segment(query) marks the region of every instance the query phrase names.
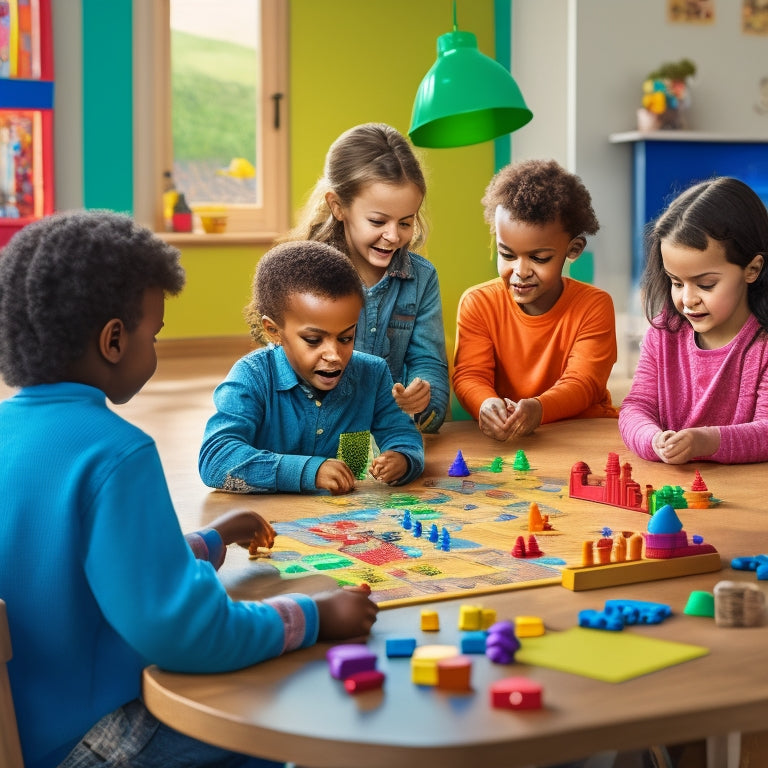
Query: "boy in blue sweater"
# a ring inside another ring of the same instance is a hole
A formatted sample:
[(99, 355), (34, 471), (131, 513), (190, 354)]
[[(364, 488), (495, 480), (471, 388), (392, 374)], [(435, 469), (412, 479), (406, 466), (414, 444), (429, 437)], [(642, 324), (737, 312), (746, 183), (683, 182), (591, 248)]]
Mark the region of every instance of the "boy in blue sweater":
[[(164, 294), (177, 294), (185, 282), (178, 251), (124, 216), (107, 212), (75, 212), (47, 217), (20, 230), (0, 255), (0, 372), (7, 384), (20, 390), (0, 404), (0, 496), (3, 500), (0, 528), (0, 595), (6, 602), (14, 652), (9, 669), (26, 768), (83, 768), (133, 765), (148, 768), (175, 766), (248, 766), (262, 762), (211, 747), (167, 728), (150, 715), (140, 700), (141, 669), (153, 663), (174, 671), (209, 673), (241, 668), (323, 639), (338, 640), (368, 634), (378, 609), (363, 592), (339, 590), (314, 596), (285, 595), (258, 602), (233, 602), (214, 571), (227, 543), (255, 538), (269, 546), (275, 533), (256, 513), (230, 515), (184, 542), (153, 439), (115, 414), (105, 402), (124, 403), (137, 393), (156, 370), (155, 337), (163, 326)], [(196, 559), (191, 548), (211, 561)]]
[(268, 345), (241, 358), (214, 392), (215, 413), (208, 421), (198, 462), (202, 479), (209, 486), (231, 492), (310, 492), (351, 493), (356, 479), (365, 472), (371, 435), (381, 453), (371, 461), (370, 475), (384, 483), (398, 486), (419, 477), (424, 467), (423, 439), (410, 417), (400, 409), (392, 395), (393, 381), (384, 359), (354, 350), (355, 331), (363, 301), (362, 283), (350, 260), (333, 246), (315, 241), (294, 241), (276, 246), (259, 260), (247, 315), (253, 338)]

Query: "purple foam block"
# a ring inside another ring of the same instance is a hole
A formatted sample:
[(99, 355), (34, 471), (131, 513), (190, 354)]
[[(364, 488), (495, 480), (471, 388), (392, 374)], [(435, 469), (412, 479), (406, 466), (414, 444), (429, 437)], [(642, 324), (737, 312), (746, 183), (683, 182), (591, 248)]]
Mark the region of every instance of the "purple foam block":
[(335, 646), (328, 650), (326, 655), (332, 677), (342, 680), (358, 672), (376, 669), (377, 656), (362, 644), (347, 644)]

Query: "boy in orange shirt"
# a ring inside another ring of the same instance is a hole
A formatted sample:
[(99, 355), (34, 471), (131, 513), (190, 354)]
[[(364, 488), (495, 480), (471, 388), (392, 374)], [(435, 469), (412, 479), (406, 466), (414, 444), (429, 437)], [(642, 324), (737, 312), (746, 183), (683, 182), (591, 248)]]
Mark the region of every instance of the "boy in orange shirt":
[(482, 200), (486, 217), (496, 238), (498, 278), (469, 288), (459, 301), (452, 384), (459, 403), (477, 420), (482, 433), (501, 441), (533, 432), (540, 424), (570, 418), (617, 417), (606, 384), (617, 355), (614, 308), (611, 298), (604, 290), (561, 276), (566, 257), (575, 260), (586, 247), (586, 235), (594, 235), (599, 228), (589, 194), (580, 179), (553, 161), (532, 160), (506, 166), (493, 177)]

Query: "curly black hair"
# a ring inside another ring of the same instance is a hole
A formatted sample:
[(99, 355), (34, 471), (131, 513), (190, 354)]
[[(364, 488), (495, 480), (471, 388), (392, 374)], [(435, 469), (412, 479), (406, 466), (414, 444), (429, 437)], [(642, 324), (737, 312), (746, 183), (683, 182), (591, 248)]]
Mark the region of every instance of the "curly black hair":
[(360, 279), (350, 259), (336, 248), (324, 242), (303, 240), (282, 243), (269, 250), (258, 263), (253, 283), (252, 298), (246, 308), (245, 313), (252, 337), (258, 342), (265, 343), (270, 339), (263, 329), (261, 318), (266, 315), (279, 324), (283, 323), (285, 310), (293, 294), (302, 293), (334, 299), (354, 295), (364, 302), (364, 295)]
[(579, 177), (567, 171), (554, 160), (528, 160), (506, 166), (496, 173), (487, 187), (481, 202), (484, 207), (484, 217), (494, 231), (496, 210), (499, 205), (510, 214), (512, 219), (536, 225), (543, 225), (559, 219), (564, 229), (572, 238), (587, 235), (594, 235), (599, 229), (599, 224), (592, 206), (591, 196)]
[(141, 320), (143, 297), (147, 288), (162, 288), (166, 293), (174, 295), (180, 292), (185, 282), (185, 273), (179, 262), (179, 251), (134, 222), (129, 216), (107, 211), (92, 210), (57, 213), (29, 224), (16, 233), (0, 253), (0, 372), (9, 386), (28, 386), (65, 380), (73, 363), (83, 355), (90, 340), (111, 319), (120, 318), (128, 331), (135, 330)]

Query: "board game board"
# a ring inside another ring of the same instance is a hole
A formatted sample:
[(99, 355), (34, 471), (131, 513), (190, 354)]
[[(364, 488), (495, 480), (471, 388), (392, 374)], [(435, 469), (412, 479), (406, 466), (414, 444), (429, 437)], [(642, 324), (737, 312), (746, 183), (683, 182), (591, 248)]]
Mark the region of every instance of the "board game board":
[[(469, 475), (462, 477), (441, 476), (423, 478), (403, 492), (368, 480), (360, 483), (353, 495), (336, 497), (322, 496), (312, 498), (312, 514), (273, 523), (278, 535), (269, 561), (285, 576), (322, 572), (335, 578), (340, 584), (370, 584), (373, 600), (384, 606), (431, 601), (561, 582), (561, 568), (579, 561), (582, 541), (598, 536), (613, 521), (643, 529), (648, 517), (641, 513), (610, 508), (568, 498), (568, 479), (548, 477), (534, 465), (527, 471), (514, 470), (514, 457), (487, 457), (479, 461), (465, 457)], [(511, 553), (519, 537), (529, 538), (529, 507), (534, 501), (552, 529), (535, 533), (542, 557), (516, 559)]]

